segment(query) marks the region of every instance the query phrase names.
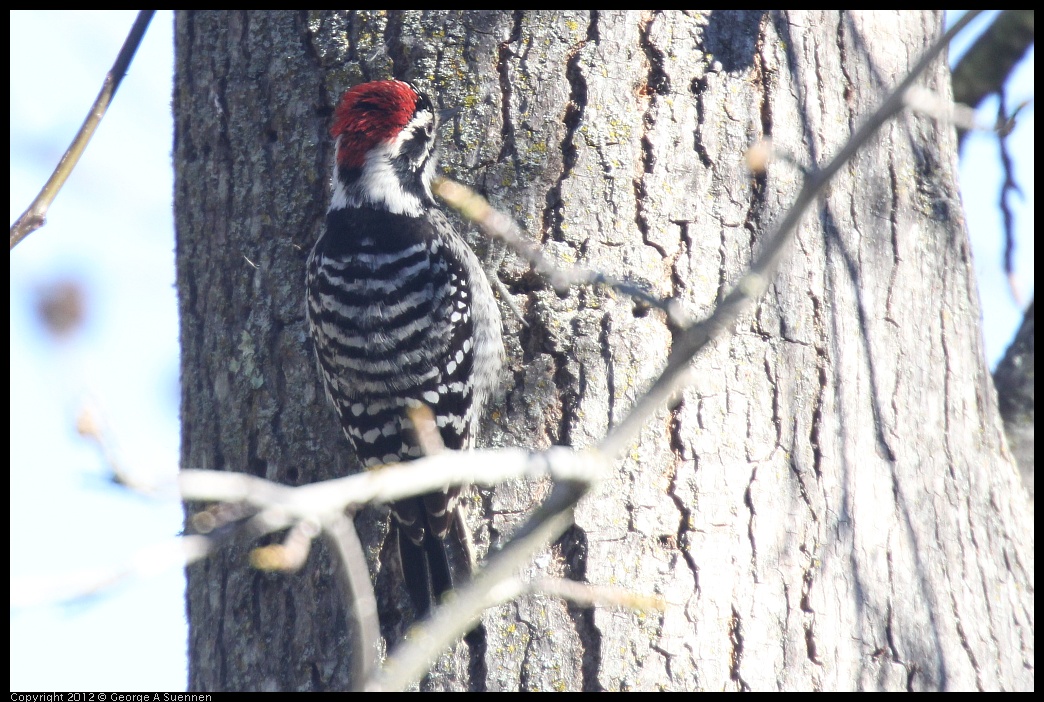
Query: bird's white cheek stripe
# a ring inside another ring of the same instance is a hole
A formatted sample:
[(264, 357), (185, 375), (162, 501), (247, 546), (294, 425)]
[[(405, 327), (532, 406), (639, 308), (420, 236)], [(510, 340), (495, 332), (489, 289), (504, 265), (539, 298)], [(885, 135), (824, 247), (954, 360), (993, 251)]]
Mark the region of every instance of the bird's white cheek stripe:
[[(359, 178), (350, 191), (339, 178), (337, 153), (340, 146), (335, 147), (334, 169), (332, 179), (332, 193), (330, 209), (334, 210), (369, 205), (397, 214), (418, 217), (423, 213), (423, 204), (420, 198), (404, 189), (397, 174), (391, 165), (398, 148), (398, 143), (393, 141), (376, 147), (368, 154)], [(422, 178), (425, 190), (430, 197), (429, 181), (434, 174), (434, 159), (429, 159)]]

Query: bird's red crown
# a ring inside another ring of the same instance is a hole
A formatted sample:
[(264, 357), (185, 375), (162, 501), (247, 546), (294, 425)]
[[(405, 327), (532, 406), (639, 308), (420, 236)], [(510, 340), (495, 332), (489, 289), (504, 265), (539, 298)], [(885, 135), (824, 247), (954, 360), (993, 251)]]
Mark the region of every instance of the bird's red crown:
[(414, 116), (419, 95), (409, 84), (394, 79), (364, 83), (353, 87), (344, 94), (335, 112), (330, 134), (339, 142), (338, 160), (341, 166), (360, 168), (364, 164), (367, 153), (374, 147), (391, 139), (403, 129)]

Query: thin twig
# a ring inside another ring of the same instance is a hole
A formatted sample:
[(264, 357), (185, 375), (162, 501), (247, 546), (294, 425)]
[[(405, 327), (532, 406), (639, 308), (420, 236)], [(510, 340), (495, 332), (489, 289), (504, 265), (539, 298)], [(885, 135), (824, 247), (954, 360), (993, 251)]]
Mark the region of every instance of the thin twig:
[(378, 610), (365, 554), (351, 518), (342, 513), (325, 520), (323, 533), (333, 545), (333, 551), (340, 561), (339, 575), (344, 586), (345, 602), (355, 621), (355, 648), (353, 652), (354, 669), (352, 678), (354, 687), (359, 690), (370, 678), (377, 665), (380, 636)]
[(175, 567), (183, 567), (203, 558), (211, 552), (213, 544), (207, 537), (189, 535), (178, 537), (159, 544), (153, 544), (136, 552), (126, 564), (115, 567), (103, 567), (44, 577), (11, 578), (10, 587), (10, 606), (15, 608), (74, 602), (106, 592), (129, 580), (145, 578)]
[(1003, 88), (999, 93), (998, 115), (997, 119), (998, 131), (997, 137), (1002, 168), (1004, 175), (998, 204), (1002, 215), (1004, 231), (1004, 256), (1003, 265), (1013, 299), (1021, 306), (1021, 296), (1015, 276), (1013, 259), (1015, 246), (1014, 217), (1011, 206), (1011, 193), (1022, 195), (1022, 191), (1014, 177), (1014, 166), (1008, 146), (1008, 139), (1011, 129), (1008, 125), (1012, 118), (1007, 115), (1006, 94)]
[(298, 519), (314, 518), (322, 520), (330, 515), (367, 504), (389, 503), (454, 486), (471, 484), (491, 486), (513, 479), (549, 476), (555, 482), (570, 481), (596, 484), (607, 469), (596, 451), (575, 452), (565, 447), (553, 447), (546, 452), (530, 452), (515, 448), (462, 451), (445, 451), (439, 454), (323, 482), (291, 487), (242, 473), (185, 469), (178, 475), (178, 483), (182, 498), (187, 501), (243, 503), (257, 509), (282, 513), (283, 525)]
[[(1034, 44), (1034, 11), (1030, 9), (1002, 11), (971, 45), (951, 71), (951, 80), (955, 102), (978, 108), (984, 99), (1000, 90), (1015, 68)], [(967, 132), (958, 127), (959, 147), (963, 142)]]
[(997, 125), (982, 125), (977, 122), (975, 110), (967, 105), (955, 102), (949, 98), (945, 98), (936, 92), (920, 86), (914, 86), (906, 92), (905, 100), (906, 106), (915, 113), (925, 115), (942, 124), (953, 124), (957, 129), (967, 131), (996, 131)]
[(117, 449), (115, 440), (101, 411), (94, 402), (84, 402), (76, 419), (76, 430), (81, 437), (93, 443), (98, 449), (105, 463), (111, 472), (111, 481), (140, 495), (152, 498), (159, 497), (162, 484), (157, 478), (143, 479), (134, 471), (130, 471), (120, 458), (120, 453)]
[(663, 597), (644, 595), (625, 588), (617, 587), (593, 585), (563, 578), (538, 578), (526, 584), (524, 591), (527, 594), (545, 595), (564, 599), (585, 607), (600, 606), (620, 607), (630, 610), (665, 611), (667, 604)]
[(531, 264), (537, 273), (544, 276), (558, 292), (564, 292), (573, 285), (587, 285), (608, 287), (665, 312), (673, 326), (687, 326), (690, 320), (680, 302), (673, 298), (663, 299), (653, 294), (639, 284), (617, 278), (602, 272), (580, 266), (562, 267), (550, 261), (535, 242), (526, 236), (511, 217), (495, 209), (478, 193), (465, 185), (445, 178), (436, 178), (432, 184), (432, 192), (441, 198), (466, 219), (477, 225), (486, 236), (501, 240)]
[(407, 414), (418, 442), (425, 456), (432, 456), (443, 452), (445, 447), (435, 421), (435, 417), (430, 407), (423, 405), (407, 408)]
[(28, 208), (11, 227), (10, 236), (11, 250), (22, 240), (45, 223), (49, 207), (72, 172), (103, 117), (131, 63), (155, 10), (141, 10), (138, 15), (112, 67), (105, 77), (102, 87), (84, 122), (46, 184)]
[(293, 572), (298, 570), (304, 565), (311, 550), (312, 541), (320, 532), (319, 525), (313, 520), (300, 520), (292, 525), (284, 538), (282, 543), (263, 546), (253, 549), (250, 554), (250, 564), (259, 570)]

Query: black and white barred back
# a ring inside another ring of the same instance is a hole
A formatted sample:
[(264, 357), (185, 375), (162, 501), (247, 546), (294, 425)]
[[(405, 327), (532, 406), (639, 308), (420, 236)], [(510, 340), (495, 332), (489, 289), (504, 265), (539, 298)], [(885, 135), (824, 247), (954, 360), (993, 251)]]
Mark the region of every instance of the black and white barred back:
[[(488, 281), (475, 255), (436, 207), (428, 187), (435, 167), (437, 118), (429, 100), (408, 84), (398, 81), (380, 81), (355, 87), (343, 96), (331, 132), (337, 142), (331, 206), (325, 230), (309, 256), (307, 275), (307, 313), (317, 360), (328, 398), (337, 410), (343, 430), (366, 468), (413, 459), (423, 454), (406, 413), (409, 407), (424, 404), (431, 409), (446, 448), (463, 449), (473, 445), (479, 417), (495, 386), (503, 352), (500, 316)], [(431, 600), (452, 586), (452, 573), (445, 549), (455, 516), (455, 489), (393, 504), (405, 581), (418, 613), (425, 613)]]

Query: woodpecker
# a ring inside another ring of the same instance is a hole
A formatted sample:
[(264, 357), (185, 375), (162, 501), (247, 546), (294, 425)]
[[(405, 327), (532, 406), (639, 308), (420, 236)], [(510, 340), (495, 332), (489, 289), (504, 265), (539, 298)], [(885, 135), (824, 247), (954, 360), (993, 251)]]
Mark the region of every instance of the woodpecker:
[[(411, 460), (423, 455), (407, 413), (409, 407), (428, 405), (447, 449), (472, 448), (481, 412), (495, 389), (503, 353), (500, 312), (479, 260), (436, 205), (429, 187), (437, 164), (439, 116), (429, 98), (408, 82), (389, 80), (364, 83), (347, 90), (336, 109), (330, 133), (335, 142), (331, 200), (324, 229), (307, 262), (307, 316), (316, 358), (327, 396), (337, 412), (344, 432), (365, 468)], [(418, 617), (426, 613), (432, 602), (453, 585), (452, 570), (446, 549), (457, 514), (457, 488), (399, 502), (391, 506), (405, 582)]]

